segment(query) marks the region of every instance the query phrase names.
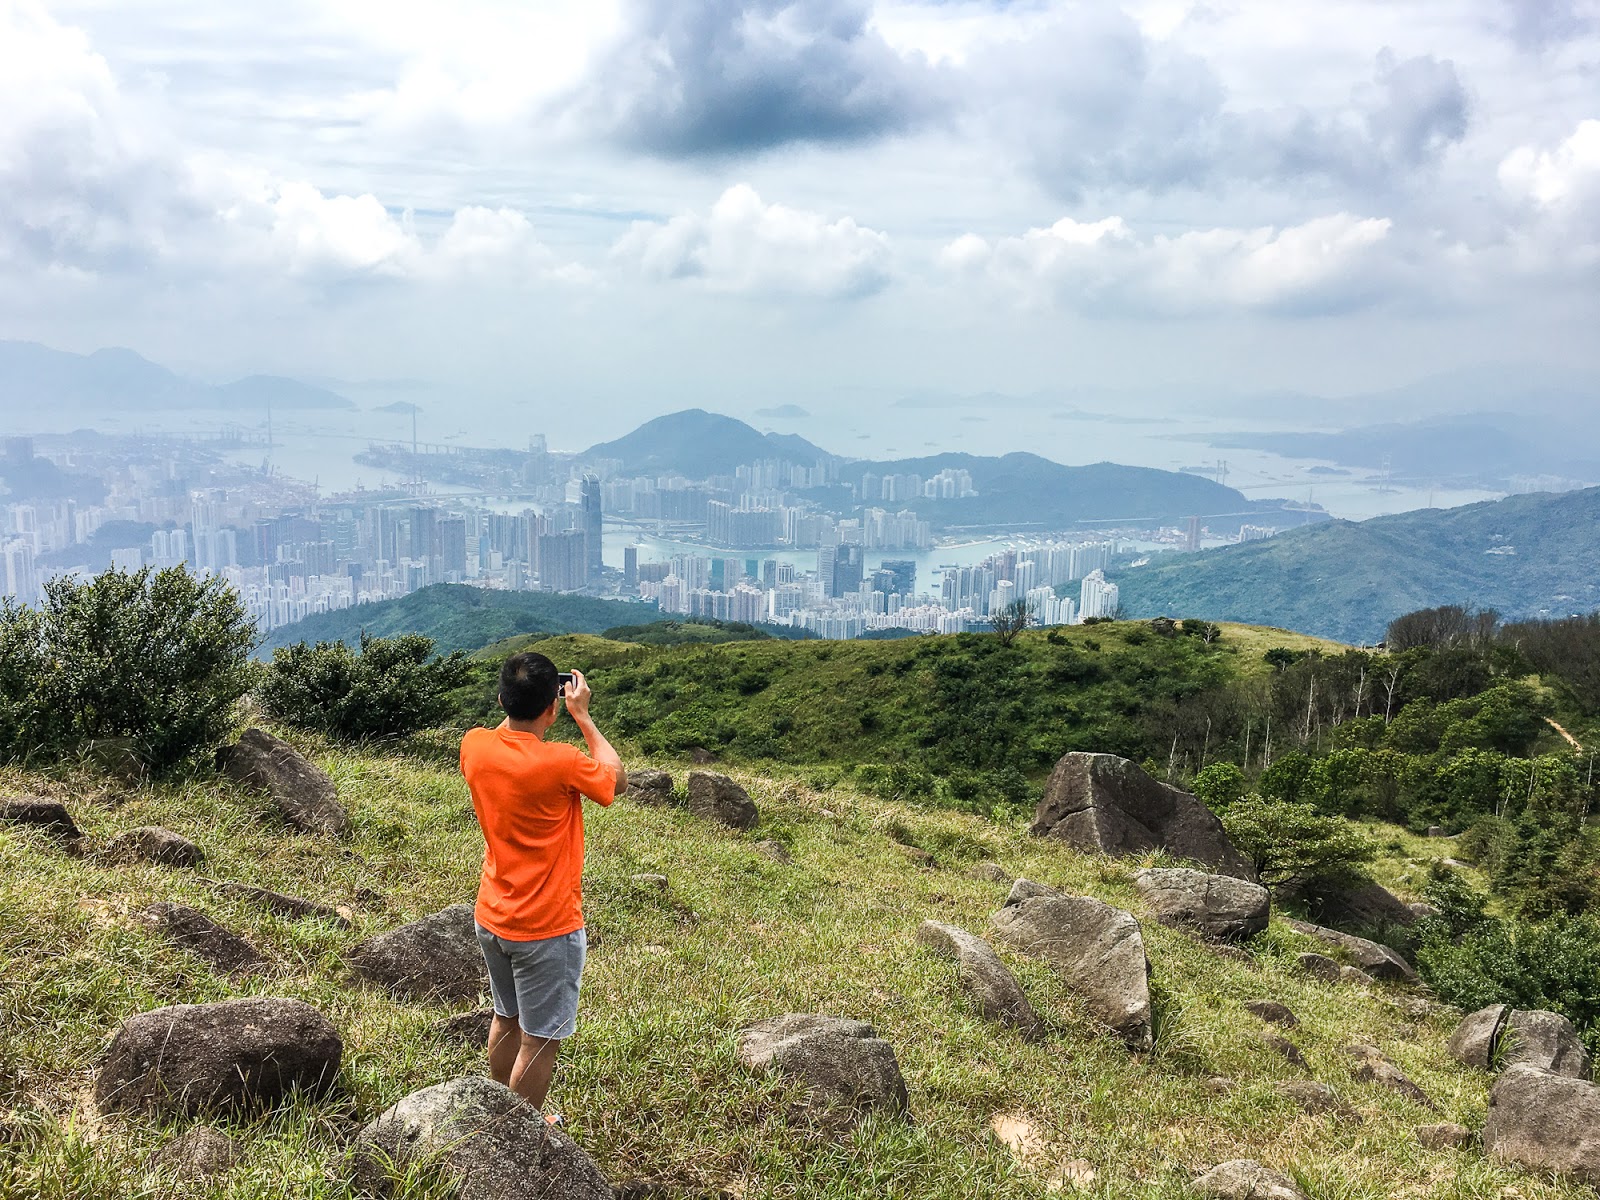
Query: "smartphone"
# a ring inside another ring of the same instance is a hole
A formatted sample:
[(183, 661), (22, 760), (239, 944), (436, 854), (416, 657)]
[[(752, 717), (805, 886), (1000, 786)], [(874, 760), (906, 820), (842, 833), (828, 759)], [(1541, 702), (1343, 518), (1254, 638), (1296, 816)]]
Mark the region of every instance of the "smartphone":
[(567, 687), (573, 683), (574, 677), (572, 673), (568, 672), (558, 673), (558, 698), (565, 698)]

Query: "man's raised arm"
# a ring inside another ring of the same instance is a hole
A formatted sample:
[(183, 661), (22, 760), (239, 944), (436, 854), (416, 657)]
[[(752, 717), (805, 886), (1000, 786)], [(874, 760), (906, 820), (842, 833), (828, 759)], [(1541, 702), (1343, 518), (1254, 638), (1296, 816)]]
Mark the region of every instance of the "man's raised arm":
[(612, 768), (616, 776), (615, 794), (620, 795), (627, 790), (626, 770), (619, 755), (600, 731), (589, 713), (589, 702), (593, 692), (581, 672), (574, 670), (572, 682), (567, 685), (563, 694), (567, 710), (584, 737), (591, 757), (597, 762)]

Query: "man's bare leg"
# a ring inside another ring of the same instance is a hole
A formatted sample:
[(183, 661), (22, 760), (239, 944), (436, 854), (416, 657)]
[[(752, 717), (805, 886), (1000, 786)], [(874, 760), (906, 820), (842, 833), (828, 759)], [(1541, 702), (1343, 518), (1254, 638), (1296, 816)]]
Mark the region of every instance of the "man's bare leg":
[(501, 1016), (496, 1013), (491, 1024), (487, 1047), (491, 1079), (509, 1088), (521, 1044), (521, 1032), (516, 1019)]
[(522, 1034), (509, 1085), (514, 1092), (542, 1110), (547, 1096), (561, 1043), (558, 1039), (548, 1039)]

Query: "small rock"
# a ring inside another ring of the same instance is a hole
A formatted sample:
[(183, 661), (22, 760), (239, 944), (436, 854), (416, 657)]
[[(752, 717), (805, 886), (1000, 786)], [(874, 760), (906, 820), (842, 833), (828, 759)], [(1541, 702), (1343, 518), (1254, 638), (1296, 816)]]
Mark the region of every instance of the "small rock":
[(690, 760), (698, 765), (706, 765), (717, 761), (717, 755), (704, 747), (692, 747), (689, 752)]
[(1488, 1117), (1482, 1134), (1485, 1152), (1538, 1171), (1550, 1171), (1592, 1184), (1600, 1184), (1600, 1087), (1524, 1064), (1509, 1067), (1496, 1082), (1490, 1093)]
[(1375, 1082), (1429, 1109), (1436, 1107), (1423, 1090), (1416, 1084), (1391, 1060), (1375, 1047), (1364, 1045), (1353, 1045), (1345, 1048), (1345, 1052), (1357, 1061), (1351, 1076), (1358, 1082)]
[(34, 828), (63, 840), (76, 840), (82, 836), (65, 805), (60, 801), (38, 798), (0, 799), (0, 822)]
[(1470, 1145), (1473, 1133), (1465, 1127), (1451, 1122), (1418, 1126), (1415, 1132), (1419, 1143), (1429, 1149), (1459, 1149)]
[(793, 864), (793, 858), (787, 849), (779, 842), (772, 840), (764, 840), (754, 844), (755, 851), (777, 863), (788, 865)]
[(363, 942), (346, 951), (345, 960), (359, 976), (383, 987), (397, 998), (427, 1000), (464, 1000), (477, 998), (487, 986), (487, 971), (476, 932), (472, 906), (460, 903)]
[(273, 913), (293, 919), (314, 919), (325, 920), (341, 928), (348, 929), (353, 925), (348, 912), (316, 902), (238, 882), (210, 880), (206, 881), (221, 894), (241, 898), (257, 903)]
[(1225, 1096), (1237, 1091), (1239, 1085), (1233, 1078), (1219, 1076), (1213, 1076), (1206, 1080), (1204, 1086), (1209, 1093), (1219, 1096)]
[(1285, 923), (1295, 931), (1343, 949), (1360, 968), (1373, 978), (1405, 982), (1416, 982), (1415, 971), (1401, 956), (1391, 949), (1366, 939), (1307, 922), (1291, 919)]
[(1244, 1008), (1262, 1020), (1290, 1029), (1299, 1027), (1300, 1023), (1292, 1011), (1280, 1002), (1265, 999), (1245, 1001)]
[(1471, 864), (1465, 862), (1456, 858), (1451, 857), (1440, 860), (1443, 865), (1453, 869), (1466, 870), (1472, 869)]
[(919, 928), (916, 939), (938, 956), (956, 961), (961, 986), (985, 1017), (1011, 1025), (1031, 1039), (1043, 1034), (1043, 1026), (1020, 986), (989, 945), (980, 938), (958, 927), (925, 919)]
[(461, 1200), (612, 1200), (612, 1190), (592, 1160), (560, 1129), (547, 1125), (540, 1111), (500, 1084), (481, 1077), (461, 1077), (406, 1095), (359, 1133), (346, 1163), (346, 1175), (356, 1195), (391, 1195), (395, 1178), (426, 1163), (443, 1178)]
[(669, 884), (668, 878), (665, 874), (649, 873), (640, 873), (630, 876), (630, 881), (635, 885), (660, 892), (666, 892)]
[(1013, 877), (1004, 867), (997, 863), (988, 861), (975, 864), (968, 872), (969, 877), (978, 880), (997, 883), (1004, 885), (1010, 885), (1013, 881)]
[(1299, 1048), (1289, 1039), (1271, 1032), (1262, 1032), (1258, 1036), (1261, 1043), (1279, 1055), (1292, 1065), (1302, 1069), (1307, 1068), (1308, 1064)]
[(1590, 1079), (1592, 1068), (1591, 1057), (1571, 1022), (1561, 1014), (1540, 1010), (1514, 1010), (1500, 1031), (1499, 1040), (1506, 1047), (1500, 1059), (1505, 1067), (1524, 1064), (1551, 1071), (1556, 1074), (1582, 1080)]
[(155, 825), (128, 830), (112, 839), (105, 847), (107, 857), (121, 861), (140, 861), (181, 868), (199, 867), (205, 860), (204, 852), (192, 841), (170, 830)]
[(434, 1023), (432, 1030), (438, 1036), (446, 1040), (483, 1047), (487, 1045), (491, 1026), (495, 1016), (495, 1011), (491, 1008), (454, 1015)]
[(342, 838), (350, 833), (349, 815), (337, 799), (337, 791), (330, 777), (283, 741), (259, 729), (253, 728), (245, 731), (238, 743), (218, 750), (217, 765), (222, 772), (239, 782), (268, 791), (288, 824), (303, 832)]
[(1306, 1200), (1304, 1195), (1287, 1176), (1270, 1170), (1255, 1160), (1236, 1160), (1219, 1164), (1194, 1182), (1195, 1189), (1202, 1195), (1223, 1200)]
[(1263, 931), (1269, 922), (1271, 896), (1265, 887), (1239, 878), (1180, 868), (1152, 868), (1138, 871), (1134, 878), (1135, 885), (1148, 903), (1156, 920), (1165, 925), (1191, 928), (1205, 937), (1226, 940), (1245, 939)]
[(749, 830), (759, 822), (758, 809), (744, 788), (727, 776), (707, 771), (692, 771), (688, 779), (688, 807), (692, 812), (738, 830)]
[(1299, 954), (1296, 961), (1300, 970), (1311, 977), (1330, 983), (1339, 983), (1342, 977), (1341, 966), (1336, 960), (1321, 954), (1309, 952)]
[(1015, 880), (1004, 903), (1004, 907), (1013, 907), (1028, 899), (1039, 897), (1060, 898), (1065, 894), (1048, 885), (1024, 878), (1020, 878)]
[(1442, 838), (1447, 836), (1446, 831), (1443, 826), (1435, 825), (1431, 825), (1427, 828), (1426, 835), (1429, 838)]
[(867, 1023), (811, 1014), (791, 1014), (751, 1024), (741, 1031), (738, 1058), (747, 1069), (776, 1072), (794, 1077), (805, 1086), (813, 1104), (823, 1108), (840, 1108), (858, 1113), (872, 1108), (897, 1116), (908, 1116), (908, 1095), (893, 1049)]
[(1488, 1071), (1493, 1062), (1495, 1050), (1503, 1027), (1510, 1014), (1509, 1005), (1493, 1004), (1472, 1013), (1464, 1018), (1450, 1037), (1447, 1048), (1451, 1055), (1465, 1065)]
[(655, 805), (670, 805), (673, 801), (675, 785), (671, 775), (665, 771), (652, 769), (642, 769), (628, 772), (628, 789), (626, 795), (640, 803)]
[(199, 957), (218, 970), (234, 976), (239, 976), (263, 971), (269, 961), (246, 940), (219, 925), (204, 913), (191, 907), (164, 901), (149, 906), (141, 915), (146, 922), (156, 927), (172, 944)]
[(937, 859), (932, 853), (918, 847), (896, 844), (894, 848), (904, 857), (913, 864), (922, 867), (933, 867), (937, 865)]
[(236, 1165), (241, 1155), (236, 1143), (227, 1134), (212, 1126), (198, 1125), (160, 1146), (151, 1156), (148, 1165), (152, 1171), (168, 1174), (188, 1182), (200, 1182), (225, 1173)]
[(1360, 1122), (1360, 1116), (1340, 1099), (1335, 1091), (1324, 1083), (1313, 1081), (1285, 1081), (1274, 1084), (1274, 1090), (1296, 1104), (1307, 1114), (1318, 1115), (1329, 1112), (1337, 1112), (1345, 1119)]
[(195, 1115), (208, 1110), (233, 1111), (276, 1104), (297, 1087), (315, 1094), (330, 1088), (338, 1073), (343, 1051), (339, 1034), (321, 1013), (298, 999), (248, 998), (212, 1004), (165, 1007), (133, 1016), (117, 1031), (97, 1076), (93, 1093), (100, 1111), (144, 1112), (159, 1116)]

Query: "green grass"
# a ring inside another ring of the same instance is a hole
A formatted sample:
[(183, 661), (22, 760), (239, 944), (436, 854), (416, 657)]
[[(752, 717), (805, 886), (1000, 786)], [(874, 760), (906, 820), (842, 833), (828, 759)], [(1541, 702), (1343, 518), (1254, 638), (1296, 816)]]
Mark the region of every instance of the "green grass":
[[(1278, 922), (1241, 956), (1218, 953), (1182, 933), (1144, 924), (1160, 1007), (1157, 1051), (1134, 1057), (1094, 1027), (1078, 1000), (1041, 963), (1001, 950), (1054, 1034), (1037, 1045), (983, 1021), (957, 991), (955, 969), (916, 946), (915, 927), (927, 916), (982, 932), (1006, 888), (966, 876), (977, 860), (1141, 912), (1130, 878), (1141, 862), (1101, 860), (970, 815), (892, 804), (840, 787), (818, 792), (801, 780), (740, 774), (763, 811), (757, 830), (738, 835), (678, 811), (619, 803), (590, 811), (586, 890), (592, 945), (578, 1033), (564, 1052), (551, 1100), (611, 1180), (644, 1177), (746, 1197), (943, 1199), (1047, 1196), (1048, 1170), (1020, 1168), (988, 1130), (995, 1114), (1020, 1112), (1049, 1136), (1061, 1161), (1087, 1161), (1093, 1197), (1179, 1197), (1193, 1174), (1223, 1159), (1252, 1156), (1299, 1176), (1314, 1200), (1371, 1200), (1400, 1196), (1487, 1200), (1511, 1186), (1525, 1200), (1573, 1200), (1593, 1193), (1495, 1164), (1477, 1152), (1423, 1150), (1411, 1130), (1442, 1118), (1481, 1125), (1489, 1077), (1457, 1066), (1444, 1052), (1450, 1018), (1408, 1019), (1394, 991), (1316, 984), (1292, 970), (1303, 941)], [(481, 845), (449, 740), (423, 737), (392, 753), (338, 751), (301, 741), (336, 779), (357, 831), (344, 846), (286, 831), (259, 798), (206, 774), (124, 794), (85, 773), (0, 771), (0, 794), (50, 794), (69, 801), (91, 852), (74, 858), (40, 835), (0, 827), (0, 1104), (30, 1135), (0, 1150), (0, 1197), (343, 1197), (335, 1171), (356, 1128), (402, 1095), (452, 1076), (486, 1070), (481, 1050), (444, 1043), (430, 1029), (454, 1008), (395, 1001), (350, 979), (338, 955), (358, 939), (474, 895)], [(250, 994), (298, 996), (322, 1009), (345, 1036), (345, 1064), (334, 1095), (230, 1124), (247, 1158), (216, 1186), (185, 1191), (143, 1169), (148, 1155), (174, 1132), (140, 1119), (98, 1117), (88, 1098), (96, 1060), (122, 1019), (145, 1008)], [(798, 1112), (793, 1088), (736, 1065), (737, 1030), (745, 1023), (792, 1010), (871, 1020), (895, 1048), (909, 1086), (914, 1123), (874, 1120), (847, 1134)], [(354, 906), (355, 930), (278, 919), (246, 901), (218, 898), (188, 872), (102, 863), (92, 850), (122, 829), (156, 822), (195, 838), (210, 855), (205, 873)], [(158, 898), (194, 904), (254, 942), (279, 964), (269, 977), (234, 984), (136, 924), (130, 914)], [(1438, 1115), (1352, 1078), (1342, 1047), (1360, 1039), (1380, 1046), (1438, 1102)], [(1253, 1039), (1262, 1026), (1240, 1007), (1249, 998), (1281, 999), (1305, 1024), (1292, 1035), (1313, 1068), (1304, 1076)], [(1365, 1119), (1307, 1116), (1272, 1091), (1274, 1081), (1309, 1077), (1329, 1082)], [(795, 864), (779, 866), (753, 849), (765, 837), (788, 846)], [(628, 876), (650, 870), (670, 877), (665, 895), (633, 885)], [(1218, 1097), (1206, 1085), (1214, 1074), (1236, 1079), (1237, 1091)], [(932, 852), (936, 867), (915, 866), (904, 844)]]

